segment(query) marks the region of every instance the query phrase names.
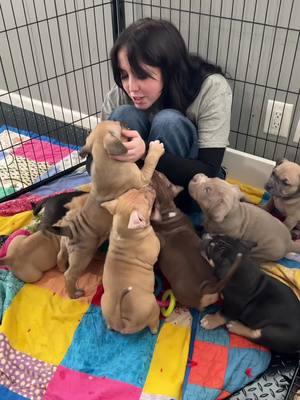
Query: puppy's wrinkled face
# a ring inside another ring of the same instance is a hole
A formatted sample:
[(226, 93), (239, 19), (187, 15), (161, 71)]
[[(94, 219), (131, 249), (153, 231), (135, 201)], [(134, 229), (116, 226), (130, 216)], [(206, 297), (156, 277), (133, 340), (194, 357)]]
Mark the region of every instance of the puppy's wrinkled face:
[(272, 172), (270, 177), (265, 186), (265, 189), (273, 196), (277, 197), (288, 198), (294, 195), (300, 191), (300, 166), (293, 162), (287, 160), (283, 160), (278, 162)]
[(159, 204), (160, 209), (163, 210), (167, 208), (174, 206), (174, 199), (183, 189), (182, 187), (172, 184), (164, 174), (157, 171), (154, 171), (151, 183), (156, 192), (156, 200)]
[[(97, 154), (97, 145), (101, 145), (108, 147), (114, 144), (116, 141), (120, 147), (119, 142), (122, 143), (122, 139), (121, 135), (122, 129), (122, 124), (118, 121), (105, 120), (98, 124), (91, 132), (86, 139), (86, 142), (79, 153), (81, 157), (85, 157), (89, 154), (92, 154), (94, 159)], [(120, 154), (120, 148), (119, 150), (119, 154)]]
[(224, 278), (234, 262), (238, 254), (248, 254), (252, 248), (257, 244), (250, 241), (235, 239), (225, 235), (213, 235), (209, 238), (204, 238), (202, 242), (202, 246), (204, 254), (211, 265), (215, 268), (215, 272), (219, 279)]
[(203, 174), (196, 174), (190, 182), (188, 188), (191, 196), (199, 205), (202, 210), (215, 222), (222, 222), (227, 215), (238, 203), (243, 196), (238, 187), (230, 184), (222, 179), (216, 178), (209, 178)]
[(120, 228), (131, 229), (142, 229), (150, 225), (150, 217), (156, 194), (154, 189), (149, 185), (138, 190), (136, 189), (132, 189), (123, 194), (117, 199), (102, 203), (102, 207), (106, 208), (110, 213), (116, 217), (115, 221)]

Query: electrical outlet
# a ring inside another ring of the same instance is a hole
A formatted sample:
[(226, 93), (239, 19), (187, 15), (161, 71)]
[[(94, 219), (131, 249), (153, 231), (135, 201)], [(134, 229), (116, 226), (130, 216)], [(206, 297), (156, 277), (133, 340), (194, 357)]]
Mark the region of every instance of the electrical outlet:
[(291, 121), (293, 109), (293, 104), (284, 103), (278, 101), (268, 100), (264, 126), (264, 132), (268, 134), (278, 135), (284, 137), (288, 137)]

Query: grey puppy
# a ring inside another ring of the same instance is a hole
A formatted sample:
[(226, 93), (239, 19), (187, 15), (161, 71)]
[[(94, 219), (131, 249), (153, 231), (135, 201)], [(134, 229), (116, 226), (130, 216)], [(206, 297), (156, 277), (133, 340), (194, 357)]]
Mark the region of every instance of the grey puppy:
[(265, 188), (271, 195), (270, 201), (264, 207), (267, 211), (271, 212), (274, 207), (285, 217), (284, 223), (290, 231), (295, 227), (300, 219), (300, 166), (296, 163), (284, 159), (279, 161), (278, 161), (271, 174), (265, 186)]
[(198, 174), (193, 177), (189, 184), (189, 190), (190, 194), (197, 202), (203, 211), (205, 219), (204, 226), (207, 232), (212, 233), (225, 234), (234, 238), (252, 241), (257, 243), (257, 246), (253, 247), (251, 251), (252, 257), (261, 261), (274, 261), (283, 257), (289, 252), (293, 252), (300, 253), (300, 242), (293, 242), (289, 231), (283, 223), (264, 210), (259, 207), (249, 203), (239, 201), (243, 196), (238, 187), (218, 178), (209, 178), (203, 174)]
[(68, 210), (65, 206), (68, 203), (74, 198), (85, 194), (86, 192), (78, 190), (76, 191), (61, 193), (51, 197), (45, 198), (41, 200), (36, 203), (32, 203), (33, 215), (37, 216), (43, 209), (44, 211), (41, 217), (41, 220), (39, 224), (38, 229), (45, 233), (48, 229), (50, 227), (55, 224), (64, 217)]

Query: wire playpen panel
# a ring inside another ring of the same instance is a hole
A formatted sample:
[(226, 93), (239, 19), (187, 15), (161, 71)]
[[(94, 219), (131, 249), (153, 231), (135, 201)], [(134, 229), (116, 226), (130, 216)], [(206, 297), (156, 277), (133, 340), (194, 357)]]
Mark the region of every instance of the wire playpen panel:
[[(230, 141), (230, 147), (272, 160), (284, 157), (299, 163), (300, 115), (299, 93), (300, 83), (300, 57), (299, 44), (300, 22), (300, 2), (295, 0), (153, 0), (122, 1), (86, 0), (0, 0), (0, 201), (7, 200), (70, 171), (83, 164), (78, 155), (78, 149), (82, 146), (89, 131), (96, 125), (104, 96), (113, 83), (109, 57), (109, 51), (119, 33), (133, 21), (143, 17), (163, 18), (172, 21), (182, 33), (189, 50), (221, 66), (233, 89), (233, 99)], [(295, 388), (299, 388), (299, 378), (295, 371), (285, 398), (292, 398)], [(280, 359), (274, 368), (280, 367), (284, 360)]]

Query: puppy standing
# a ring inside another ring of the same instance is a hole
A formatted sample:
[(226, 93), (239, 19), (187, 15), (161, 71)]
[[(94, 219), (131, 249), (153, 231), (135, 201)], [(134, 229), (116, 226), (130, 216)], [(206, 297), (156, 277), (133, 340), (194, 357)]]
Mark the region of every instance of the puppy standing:
[(204, 226), (207, 232), (214, 233), (225, 234), (232, 237), (256, 242), (258, 244), (251, 251), (252, 257), (258, 260), (275, 261), (283, 257), (289, 252), (295, 252), (300, 253), (300, 242), (293, 242), (289, 231), (284, 224), (264, 210), (252, 204), (239, 201), (243, 196), (238, 187), (230, 184), (225, 181), (218, 178), (209, 178), (203, 174), (196, 174), (189, 184), (189, 190), (190, 194), (197, 202), (204, 213), (205, 219)]
[(158, 141), (149, 142), (149, 149), (145, 159), (143, 167), (140, 170), (134, 162), (122, 162), (114, 160), (111, 156), (115, 155), (126, 154), (127, 149), (123, 144), (124, 139), (121, 134), (122, 132), (122, 127), (120, 122), (107, 120), (99, 123), (86, 139), (86, 143), (81, 150), (81, 156), (92, 155), (93, 159), (91, 170), (92, 183), (91, 194), (101, 203), (118, 197), (128, 190), (133, 188), (138, 189), (150, 183), (152, 176), (160, 157), (164, 152), (163, 144)]
[(212, 238), (203, 241), (203, 247), (208, 258), (211, 262), (215, 273), (218, 278), (227, 282), (222, 292), (224, 300), (222, 310), (215, 314), (207, 315), (202, 319), (201, 324), (205, 329), (213, 329), (226, 323), (229, 331), (246, 337), (277, 352), (294, 353), (300, 350), (300, 302), (292, 290), (286, 285), (261, 271), (260, 266), (248, 256), (249, 250), (253, 243), (217, 235)]
[(292, 230), (300, 220), (300, 166), (293, 162), (283, 159), (277, 163), (273, 170), (271, 175), (264, 188), (270, 193), (271, 197), (269, 201), (264, 207), (267, 211), (271, 211), (275, 207), (285, 217), (284, 223), (290, 231)]
[[(62, 236), (60, 243), (60, 250), (57, 256), (57, 265), (59, 270), (64, 273), (67, 292), (71, 298), (77, 298), (84, 295), (84, 290), (76, 286), (77, 281), (84, 271), (94, 256), (98, 248), (109, 236), (112, 220), (112, 216), (96, 200), (92, 194), (87, 194), (73, 199), (68, 207), (70, 208), (66, 215), (61, 221), (59, 226), (54, 226), (48, 229), (54, 233)], [(81, 205), (82, 203), (82, 207), (78, 208)]]
[(158, 203), (158, 216), (155, 212), (152, 218), (152, 225), (160, 240), (161, 248), (158, 260), (158, 266), (170, 284), (176, 298), (182, 305), (189, 307), (193, 307), (200, 310), (218, 300), (218, 294), (214, 293), (209, 289), (217, 284), (217, 280), (210, 266), (207, 261), (201, 254), (201, 240), (195, 231), (188, 217), (177, 208), (174, 202), (174, 198), (183, 188), (174, 185), (161, 173), (155, 171), (152, 180), (152, 185), (156, 192), (156, 203)]
[(139, 332), (148, 326), (153, 334), (158, 332), (160, 310), (154, 295), (154, 275), (153, 266), (157, 260), (160, 248), (159, 241), (150, 224), (150, 216), (155, 197), (155, 191), (148, 185), (139, 190), (134, 189), (130, 190), (117, 199), (101, 204), (113, 214), (113, 223), (110, 238), (110, 243), (104, 266), (103, 281), (104, 293), (101, 299), (102, 312), (108, 327), (124, 334)]
[(149, 183), (158, 161), (164, 150), (163, 145), (157, 141), (150, 142), (148, 151), (143, 168), (140, 170), (135, 163), (116, 161), (109, 156), (126, 153), (127, 149), (123, 144), (121, 135), (122, 127), (119, 121), (105, 121), (97, 125), (87, 138), (85, 146), (81, 149), (81, 155), (93, 154), (93, 160), (91, 172), (92, 180), (91, 190), (83, 207), (67, 214), (58, 227), (52, 227), (50, 231), (63, 236), (61, 244), (61, 250), (58, 256), (58, 266), (61, 271), (65, 271), (66, 286), (70, 297), (75, 298), (83, 296), (83, 290), (76, 287), (76, 282), (87, 266), (96, 252), (97, 248), (108, 238), (111, 225), (112, 216), (101, 206), (101, 202), (113, 199), (132, 188), (140, 188)]

